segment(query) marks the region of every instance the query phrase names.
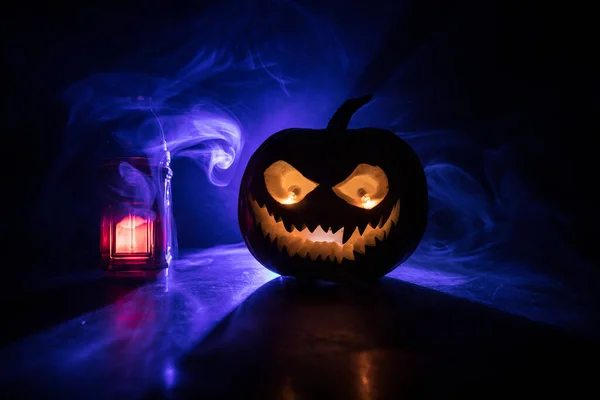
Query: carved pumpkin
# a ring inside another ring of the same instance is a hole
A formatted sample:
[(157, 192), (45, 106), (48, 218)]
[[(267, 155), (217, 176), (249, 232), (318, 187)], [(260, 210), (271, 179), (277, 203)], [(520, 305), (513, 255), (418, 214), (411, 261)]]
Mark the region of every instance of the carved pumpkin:
[(406, 260), (416, 248), (423, 235), (427, 218), (427, 185), (422, 165), (413, 150), (393, 132), (375, 128), (347, 129), (351, 116), (360, 108), (371, 100), (371, 95), (346, 101), (335, 113), (325, 130), (305, 129), (286, 129), (271, 136), (258, 148), (249, 161), (242, 179), (238, 206), (240, 230), (250, 251), (257, 260), (268, 269), (285, 276), (333, 281), (357, 280), (381, 277)]

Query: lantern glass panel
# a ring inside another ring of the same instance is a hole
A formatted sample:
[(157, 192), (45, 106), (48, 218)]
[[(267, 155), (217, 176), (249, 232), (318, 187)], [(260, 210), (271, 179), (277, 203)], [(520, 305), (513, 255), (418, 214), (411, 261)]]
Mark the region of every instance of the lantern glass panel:
[(152, 252), (153, 222), (132, 213), (131, 213), (114, 224), (114, 238), (113, 243), (115, 256), (149, 256)]

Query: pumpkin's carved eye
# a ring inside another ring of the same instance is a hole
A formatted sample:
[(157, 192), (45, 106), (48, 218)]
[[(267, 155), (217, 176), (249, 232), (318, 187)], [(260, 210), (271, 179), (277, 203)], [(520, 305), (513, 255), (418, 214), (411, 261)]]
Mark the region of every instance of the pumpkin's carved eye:
[(371, 209), (378, 205), (385, 197), (389, 190), (389, 185), (387, 177), (383, 170), (379, 167), (366, 164), (359, 164), (349, 177), (331, 189), (341, 198), (350, 204), (365, 209)]
[(289, 205), (298, 203), (303, 200), (305, 196), (316, 188), (319, 185), (305, 177), (297, 170), (287, 162), (281, 160), (275, 162), (265, 170), (264, 175), (266, 188), (270, 195), (279, 203)]

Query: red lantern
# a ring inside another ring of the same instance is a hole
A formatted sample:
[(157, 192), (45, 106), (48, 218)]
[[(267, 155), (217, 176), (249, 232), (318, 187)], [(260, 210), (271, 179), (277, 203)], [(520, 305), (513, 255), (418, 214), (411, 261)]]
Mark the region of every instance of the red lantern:
[(172, 233), (171, 184), (172, 171), (170, 167), (170, 158), (168, 152), (162, 161), (141, 157), (115, 158), (103, 165), (104, 191), (103, 195), (105, 199), (101, 223), (101, 252), (102, 266), (111, 276), (156, 277), (167, 274), (172, 255), (173, 248)]

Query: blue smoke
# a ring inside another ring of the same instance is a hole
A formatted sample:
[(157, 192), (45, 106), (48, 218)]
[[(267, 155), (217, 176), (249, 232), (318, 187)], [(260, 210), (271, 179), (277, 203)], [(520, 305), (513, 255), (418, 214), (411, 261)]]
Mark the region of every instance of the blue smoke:
[[(388, 31), (392, 14), (388, 8), (357, 4), (350, 15), (339, 15), (340, 2), (311, 11), (291, 1), (233, 0), (214, 7), (199, 18), (153, 33), (137, 52), (119, 61), (110, 71), (88, 77), (71, 85), (62, 95), (71, 112), (64, 142), (69, 144), (54, 171), (54, 178), (70, 173), (67, 166), (94, 134), (100, 142), (115, 140), (123, 148), (153, 156), (167, 149), (175, 160), (184, 158), (195, 162), (203, 173), (186, 181), (186, 194), (199, 209), (207, 210), (206, 224), (195, 228), (234, 242), (241, 240), (237, 232), (236, 205), (240, 178), (249, 156), (272, 133), (288, 127), (322, 128), (343, 100), (362, 93), (353, 93), (353, 88)], [(375, 100), (357, 113), (351, 125), (390, 128), (415, 148), (426, 168), (431, 200), (430, 222), (424, 240), (406, 267), (440, 272), (438, 283), (449, 287), (468, 283), (484, 275), (494, 275), (498, 280), (545, 288), (559, 281), (548, 280), (546, 267), (536, 268), (541, 263), (570, 264), (581, 262), (563, 248), (558, 228), (561, 216), (549, 206), (540, 203), (521, 180), (515, 160), (519, 157), (508, 142), (485, 148), (473, 137), (485, 134), (487, 126), (465, 126), (453, 123), (447, 115), (458, 112), (465, 104), (451, 99), (461, 86), (444, 71), (452, 69), (436, 58), (449, 33), (442, 30), (407, 58), (375, 93)], [(497, 120), (495, 129), (512, 129), (510, 123)], [(174, 197), (175, 206), (183, 199)]]

